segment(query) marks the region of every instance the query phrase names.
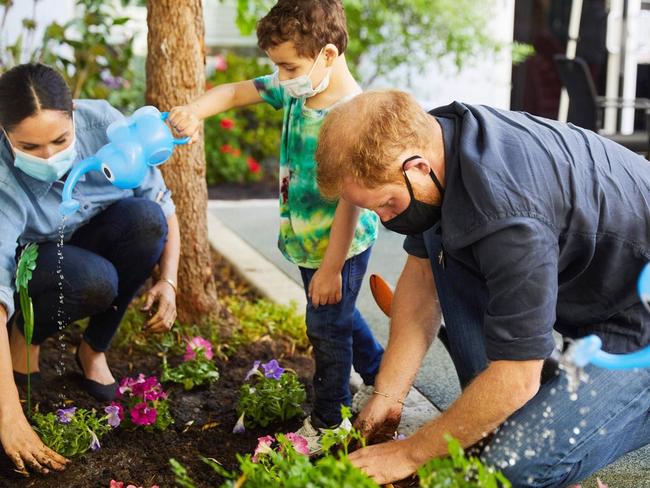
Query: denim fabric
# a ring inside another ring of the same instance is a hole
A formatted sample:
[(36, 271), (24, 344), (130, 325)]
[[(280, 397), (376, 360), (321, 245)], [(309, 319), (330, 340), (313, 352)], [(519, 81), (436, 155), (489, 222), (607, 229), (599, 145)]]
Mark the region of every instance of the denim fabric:
[[(64, 180), (59, 180), (53, 183), (45, 183), (29, 176), (14, 166), (14, 157), (4, 133), (0, 130), (0, 230), (0, 305), (6, 308), (8, 317), (12, 316), (14, 309), (13, 296), (14, 292), (15, 254), (17, 246), (23, 246), (30, 242), (44, 243), (57, 241), (62, 218), (57, 207), (61, 203)], [(124, 198), (139, 197), (158, 202), (167, 217), (176, 211), (169, 191), (166, 187), (159, 169), (150, 168), (142, 185), (134, 190), (121, 190), (111, 184), (101, 172), (91, 172), (83, 175), (73, 190), (73, 197), (80, 202), (80, 210), (66, 218), (64, 239), (67, 243), (73, 233), (111, 205)], [(75, 100), (74, 119), (77, 151), (79, 161), (94, 154), (107, 142), (106, 129), (113, 122), (122, 118), (121, 113), (102, 100)]]
[[(332, 426), (341, 422), (340, 405), (351, 405), (351, 396), (349, 385), (351, 366), (360, 374), (366, 384), (373, 385), (383, 354), (383, 348), (375, 339), (368, 325), (355, 306), (356, 301), (367, 267), (371, 249), (367, 250), (347, 260), (342, 270), (342, 299), (338, 304), (313, 307), (309, 298), (306, 310), (307, 333), (313, 347), (316, 368), (313, 382), (315, 397), (312, 419), (317, 425)], [(317, 270), (299, 267), (306, 292), (313, 276)]]
[[(512, 483), (513, 488), (541, 488), (564, 487), (580, 481), (629, 452), (650, 443), (650, 369), (627, 371), (609, 371), (589, 366), (585, 369), (590, 379), (578, 387), (577, 396), (571, 396), (567, 389), (566, 373), (561, 371), (542, 386), (536, 396), (507, 420), (483, 449), (482, 459), (488, 464), (499, 468)], [(487, 300), (486, 286), (477, 276), (451, 257), (438, 258), (441, 249), (439, 234), (431, 234), (427, 251), (432, 258), (431, 264), (449, 341), (449, 351), (463, 387), (487, 367), (483, 321)]]
[[(82, 318), (90, 317), (89, 324), (84, 334), (84, 339), (94, 350), (102, 352), (107, 350), (128, 305), (140, 287), (148, 277), (161, 256), (167, 235), (167, 222), (161, 206), (149, 199), (133, 197), (118, 201), (96, 216), (87, 224), (78, 229), (63, 247), (63, 292), (64, 298), (61, 317), (64, 326)], [(57, 243), (40, 244), (37, 267), (29, 284), (29, 292), (34, 304), (35, 325), (33, 339), (33, 344), (39, 344), (59, 330), (58, 318), (59, 304), (59, 279), (57, 273)], [(17, 323), (19, 330), (23, 328), (22, 314), (17, 314)], [(15, 299), (17, 308), (19, 304), (17, 294)]]

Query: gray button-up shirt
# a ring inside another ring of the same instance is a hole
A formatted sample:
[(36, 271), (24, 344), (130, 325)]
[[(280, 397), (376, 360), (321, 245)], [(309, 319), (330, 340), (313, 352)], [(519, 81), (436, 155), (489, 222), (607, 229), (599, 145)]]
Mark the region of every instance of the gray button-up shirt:
[[(13, 153), (4, 133), (0, 131), (0, 304), (4, 306), (9, 317), (14, 313), (14, 279), (16, 264), (15, 260), (17, 248), (31, 242), (50, 242), (58, 240), (62, 218), (58, 208), (62, 200), (63, 182), (46, 183), (31, 177), (15, 167)], [(68, 240), (76, 230), (116, 201), (133, 196), (145, 198), (159, 202), (167, 218), (175, 212), (175, 207), (159, 169), (151, 167), (142, 186), (134, 190), (121, 190), (114, 186), (99, 172), (90, 172), (83, 176), (74, 188), (73, 197), (80, 202), (80, 210), (66, 218), (64, 239)], [(110, 123), (124, 116), (104, 100), (76, 100), (74, 115), (78, 161), (95, 154), (107, 141), (106, 129)]]
[[(650, 162), (620, 146), (587, 130), (518, 112), (455, 103), (429, 112), (441, 122), (445, 145), (445, 187), (441, 221), (442, 243), (448, 256), (461, 262), (485, 282), (489, 301), (483, 318), (488, 359), (535, 359), (547, 357), (554, 347), (552, 329), (573, 338), (595, 333), (603, 339), (604, 348), (611, 352), (628, 352), (650, 344), (650, 316), (639, 301), (636, 284), (643, 266), (650, 260)], [(433, 229), (405, 240), (405, 249), (413, 255), (438, 259), (431, 254)]]

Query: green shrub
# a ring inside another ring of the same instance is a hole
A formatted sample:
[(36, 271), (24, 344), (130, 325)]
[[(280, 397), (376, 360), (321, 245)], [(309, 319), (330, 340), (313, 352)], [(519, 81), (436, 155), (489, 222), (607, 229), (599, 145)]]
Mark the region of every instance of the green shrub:
[[(268, 178), (274, 178), (275, 173), (274, 166), (261, 167), (263, 163), (278, 158), (283, 115), (281, 110), (276, 111), (269, 104), (261, 103), (220, 114), (205, 121), (205, 146), (208, 183), (257, 181), (265, 176), (265, 171)], [(257, 56), (242, 56), (230, 52), (223, 55), (217, 55), (219, 59), (215, 72), (206, 80), (206, 89), (222, 84), (247, 80), (270, 73), (272, 69), (270, 64)]]

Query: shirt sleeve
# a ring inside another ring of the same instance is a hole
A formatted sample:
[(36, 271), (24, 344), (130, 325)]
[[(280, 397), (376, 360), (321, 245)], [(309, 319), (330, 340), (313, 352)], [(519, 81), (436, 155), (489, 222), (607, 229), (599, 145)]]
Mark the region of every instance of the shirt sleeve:
[(422, 234), (415, 235), (408, 235), (405, 239), (403, 245), (403, 249), (410, 255), (420, 258), (429, 258), (427, 250), (424, 242), (424, 238)]
[(558, 287), (558, 263), (559, 249), (556, 236), (548, 226), (534, 219), (521, 218), (483, 238), (473, 245), (474, 256), (485, 279), (488, 291), (488, 303), (484, 321), (487, 357), (491, 360), (522, 360), (543, 359), (549, 356), (555, 346), (552, 330), (555, 323)]
[(175, 205), (171, 196), (171, 191), (167, 188), (159, 168), (155, 167), (151, 167), (148, 172), (142, 185), (134, 190), (134, 196), (148, 199), (157, 202), (161, 207), (166, 218), (168, 218), (175, 213)]
[(9, 319), (15, 313), (14, 304), (16, 261), (16, 252), (18, 244), (18, 240), (24, 229), (26, 216), (20, 205), (15, 200), (11, 198), (3, 192), (0, 192), (0, 201), (2, 201), (2, 206), (0, 206), (0, 228), (2, 228), (2, 232), (0, 232), (0, 304), (5, 307)]
[(284, 104), (284, 90), (281, 85), (277, 81), (277, 77), (271, 74), (259, 77), (253, 80), (255, 87), (263, 100), (268, 103), (277, 110), (283, 108)]

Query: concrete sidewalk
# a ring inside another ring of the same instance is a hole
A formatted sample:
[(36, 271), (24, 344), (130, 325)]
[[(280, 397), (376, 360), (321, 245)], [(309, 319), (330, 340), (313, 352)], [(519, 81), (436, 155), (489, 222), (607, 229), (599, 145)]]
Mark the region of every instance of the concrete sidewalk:
[[(279, 221), (277, 200), (209, 201), (208, 218), (210, 242), (261, 294), (279, 303), (297, 302), (300, 309), (305, 307), (305, 297), (298, 268), (283, 257), (277, 248), (277, 232)], [(445, 348), (435, 340), (414, 383), (417, 388), (437, 410), (444, 410), (453, 402), (460, 392), (455, 371)], [(612, 488), (650, 488), (650, 448), (646, 447), (628, 455), (598, 473), (599, 477)], [(380, 234), (369, 263), (368, 274), (379, 273), (392, 285), (396, 283), (406, 258), (402, 247), (403, 237), (380, 228)], [(377, 307), (371, 295), (367, 279), (360, 293), (357, 305), (380, 342), (385, 345), (388, 337), (388, 320)], [(583, 484), (584, 488), (596, 487), (594, 477)]]

